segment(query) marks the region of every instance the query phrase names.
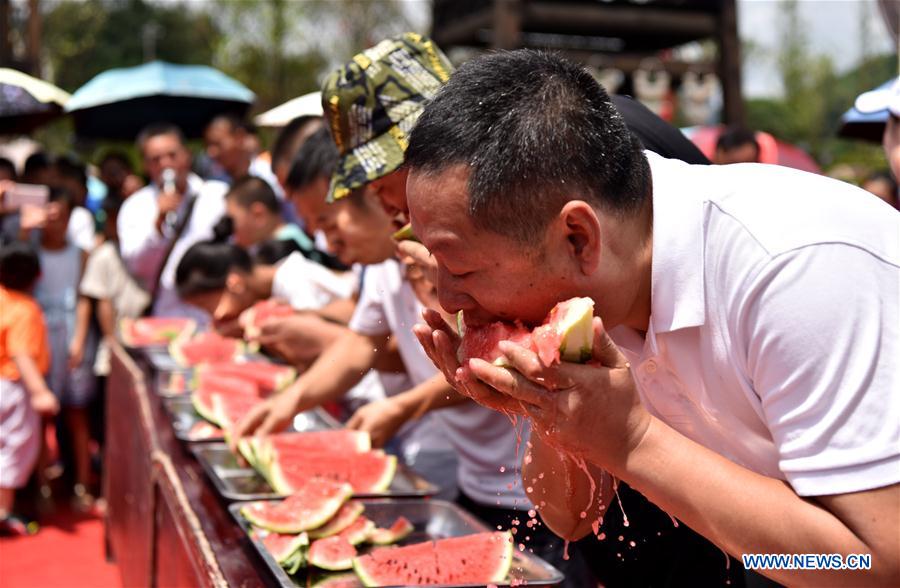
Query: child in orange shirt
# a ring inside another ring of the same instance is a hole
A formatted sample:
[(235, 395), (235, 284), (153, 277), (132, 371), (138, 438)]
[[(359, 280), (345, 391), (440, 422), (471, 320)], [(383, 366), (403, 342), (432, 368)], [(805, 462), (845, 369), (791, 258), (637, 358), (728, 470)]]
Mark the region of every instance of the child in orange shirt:
[(59, 411), (59, 403), (44, 379), (50, 365), (50, 350), (43, 314), (31, 293), (40, 273), (39, 259), (34, 250), (25, 243), (14, 242), (0, 250), (0, 535), (34, 533), (36, 526), (11, 513), (16, 489), (24, 486), (33, 470), (41, 448), (41, 420), (39, 415), (52, 416)]

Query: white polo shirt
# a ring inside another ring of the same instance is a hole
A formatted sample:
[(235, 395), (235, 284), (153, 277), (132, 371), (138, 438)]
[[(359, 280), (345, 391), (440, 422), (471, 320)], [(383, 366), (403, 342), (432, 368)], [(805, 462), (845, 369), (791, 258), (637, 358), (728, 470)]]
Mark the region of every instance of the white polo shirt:
[(788, 481), (801, 497), (870, 490), (900, 481), (900, 213), (874, 196), (845, 183), (786, 168), (766, 165), (692, 166), (647, 152), (653, 175), (653, 242), (651, 319), (646, 337), (621, 326), (610, 333), (628, 356), (643, 403), (655, 415), (686, 436), (756, 473)]
[[(530, 503), (524, 493), (518, 470), (528, 439), (529, 430), (517, 432), (507, 416), (469, 401), (464, 404), (430, 412), (421, 420), (430, 419), (428, 434), (439, 434), (444, 448), (455, 451), (459, 461), (457, 481), (461, 489), (472, 499), (486, 506), (521, 509), (530, 509)], [(367, 267), (361, 297), (349, 326), (352, 330), (367, 335), (380, 335), (391, 334), (396, 338), (400, 354), (413, 385), (421, 384), (438, 373), (412, 331), (414, 325), (422, 322), (422, 307), (397, 261), (392, 259), (380, 264)]]

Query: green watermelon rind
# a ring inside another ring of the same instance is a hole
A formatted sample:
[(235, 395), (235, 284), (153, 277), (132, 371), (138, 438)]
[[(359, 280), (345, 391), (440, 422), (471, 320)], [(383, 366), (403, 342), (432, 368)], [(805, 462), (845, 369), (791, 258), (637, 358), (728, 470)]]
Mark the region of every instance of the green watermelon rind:
[(561, 361), (580, 363), (586, 362), (592, 358), (594, 302), (591, 298), (581, 297), (568, 300), (557, 305), (558, 308), (563, 308), (567, 311), (557, 328), (563, 335), (559, 349)]
[(312, 539), (324, 538), (338, 534), (352, 525), (363, 513), (365, 509), (364, 505), (360, 502), (356, 501), (350, 501), (341, 508), (351, 508), (354, 512), (352, 518), (348, 517), (338, 521), (341, 510), (327, 523), (321, 527), (309, 531), (309, 537)]
[[(286, 481), (281, 473), (281, 469), (277, 461), (268, 462), (268, 466), (265, 476), (273, 490), (278, 494), (286, 496), (293, 492), (293, 487)], [(365, 494), (383, 493), (388, 489), (395, 475), (397, 466), (397, 460), (396, 456), (390, 455), (386, 455), (384, 471), (381, 478), (370, 488), (360, 493)]]
[(191, 394), (191, 403), (196, 413), (206, 420), (220, 427), (222, 426), (219, 424), (215, 415), (215, 410), (214, 406), (207, 406), (200, 401), (200, 396), (196, 391)]
[[(360, 517), (365, 521), (361, 529), (357, 530), (352, 533), (347, 532), (352, 528), (352, 525), (340, 533), (339, 534), (345, 537), (351, 545), (355, 546), (367, 541), (376, 527), (374, 522), (364, 517)], [(359, 518), (352, 524), (356, 525), (359, 521)]]
[(340, 508), (352, 495), (352, 489), (349, 484), (344, 484), (340, 493), (323, 503), (318, 512), (311, 515), (305, 520), (295, 521), (293, 526), (276, 524), (258, 516), (247, 506), (242, 507), (240, 511), (243, 517), (255, 526), (274, 532), (288, 534), (308, 531), (320, 527), (329, 521)]
[[(508, 531), (500, 534), (506, 535), (506, 539), (502, 541), (504, 548), (502, 555), (498, 559), (499, 563), (497, 569), (491, 574), (490, 578), (483, 579), (483, 584), (499, 583), (504, 581), (508, 576), (513, 560), (513, 541), (512, 536)], [(376, 588), (384, 584), (372, 575), (374, 573), (366, 569), (364, 563), (363, 557), (354, 558), (353, 563), (353, 568), (361, 582), (368, 588)]]

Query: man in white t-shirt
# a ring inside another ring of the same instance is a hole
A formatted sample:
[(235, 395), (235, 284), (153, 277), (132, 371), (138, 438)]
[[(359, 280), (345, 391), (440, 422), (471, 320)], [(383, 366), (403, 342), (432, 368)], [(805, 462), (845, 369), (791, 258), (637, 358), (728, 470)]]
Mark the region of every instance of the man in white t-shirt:
[(175, 271), (182, 255), (193, 243), (213, 238), (213, 229), (225, 213), (224, 197), (227, 187), (223, 182), (205, 181), (190, 171), (191, 157), (179, 128), (169, 124), (157, 124), (146, 128), (138, 137), (137, 143), (142, 155), (145, 169), (151, 180), (150, 184), (130, 196), (122, 205), (118, 220), (118, 230), (120, 251), (129, 271), (142, 287), (154, 295), (153, 314), (159, 316), (187, 316), (205, 324), (210, 320), (208, 314), (180, 300), (175, 290)]
[(870, 554), (872, 569), (845, 568), (797, 567), (759, 570), (785, 584), (900, 585), (900, 306), (900, 214), (847, 184), (792, 170), (762, 165), (692, 166), (643, 152), (604, 92), (585, 70), (556, 56), (523, 50), (477, 58), (463, 65), (418, 120), (407, 151), (409, 208), (415, 232), (436, 259), (438, 297), (446, 312), (462, 311), (474, 326), (500, 318), (539, 323), (557, 301), (587, 295), (595, 300), (593, 363), (545, 366), (532, 351), (507, 342), (500, 345), (515, 370), (502, 369), (477, 359), (460, 366), (455, 358), (456, 335), (434, 311), (416, 332), (431, 357), (458, 389), (488, 406), (529, 416), (535, 433), (522, 473), (525, 480), (552, 471), (528, 490), (533, 498), (545, 497), (540, 516), (558, 534), (573, 539), (602, 531), (602, 516), (612, 499), (611, 473), (737, 558), (745, 554)]

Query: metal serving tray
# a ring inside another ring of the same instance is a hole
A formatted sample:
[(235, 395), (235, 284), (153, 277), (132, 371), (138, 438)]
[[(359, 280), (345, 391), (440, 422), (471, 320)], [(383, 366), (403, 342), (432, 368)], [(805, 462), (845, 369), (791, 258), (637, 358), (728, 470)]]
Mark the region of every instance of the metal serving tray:
[[(364, 515), (381, 528), (387, 528), (401, 515), (407, 518), (415, 527), (413, 533), (398, 544), (404, 545), (489, 531), (485, 525), (455, 504), (439, 500), (412, 500), (375, 499), (361, 501), (365, 508)], [(500, 586), (523, 583), (528, 586), (551, 586), (559, 584), (564, 578), (561, 572), (532, 553), (515, 550), (509, 578), (495, 585)], [(251, 540), (254, 546), (281, 586), (287, 588), (306, 587), (328, 578), (345, 576), (349, 579), (354, 577), (353, 572), (325, 572), (302, 569), (292, 577), (278, 565), (259, 540)], [(229, 511), (239, 525), (249, 534), (250, 526), (240, 513), (240, 509), (247, 504), (238, 502), (229, 505)], [(441, 585), (445, 588), (469, 588), (479, 585)], [(362, 547), (361, 554), (368, 548)]]
[[(220, 442), (220, 446), (224, 447), (222, 435), (198, 437), (192, 434), (196, 425), (208, 422), (197, 413), (192, 404), (189, 393), (176, 396), (163, 398), (163, 403), (170, 415), (176, 438), (188, 442)], [(311, 431), (337, 429), (341, 427), (339, 422), (321, 408), (316, 408), (299, 414), (294, 418), (292, 431)], [(235, 461), (235, 467), (239, 464)]]
[[(191, 450), (209, 475), (220, 494), (227, 499), (238, 500), (276, 499), (282, 497), (275, 493), (262, 476), (255, 470), (248, 466), (242, 466), (224, 443), (208, 443), (192, 445)], [(428, 497), (437, 493), (439, 488), (419, 476), (403, 464), (398, 462), (394, 478), (389, 488), (383, 493), (354, 495), (358, 498), (387, 497)]]

